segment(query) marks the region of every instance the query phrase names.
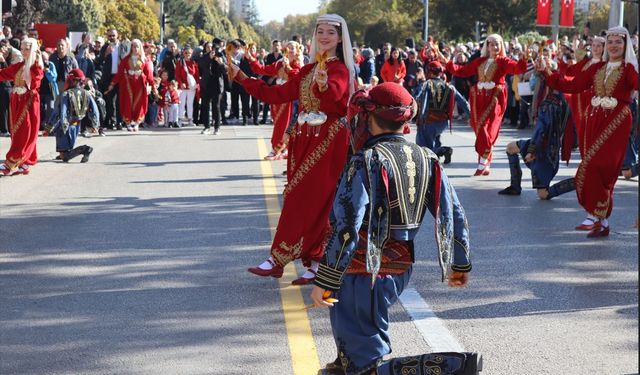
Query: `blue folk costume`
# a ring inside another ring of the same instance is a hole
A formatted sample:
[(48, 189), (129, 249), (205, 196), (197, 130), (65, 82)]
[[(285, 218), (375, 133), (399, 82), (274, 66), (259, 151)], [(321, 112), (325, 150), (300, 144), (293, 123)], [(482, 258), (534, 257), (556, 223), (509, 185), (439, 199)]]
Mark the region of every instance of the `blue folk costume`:
[(548, 88), (543, 80), (539, 79), (536, 83), (535, 94), (543, 99), (537, 108), (534, 132), (531, 139), (521, 139), (515, 143), (520, 150), (519, 154), (507, 154), (509, 163), (511, 178), (511, 185), (498, 193), (505, 195), (519, 195), (522, 191), (521, 185), (522, 171), (520, 167), (520, 156), (524, 160), (527, 154), (531, 154), (535, 156), (534, 160), (524, 163), (531, 171), (533, 189), (549, 189), (552, 197), (575, 189), (572, 179), (564, 180), (550, 188), (550, 183), (558, 172), (566, 126), (571, 121), (571, 114), (570, 109), (562, 93)]
[[(332, 231), (314, 283), (323, 289), (332, 291), (339, 301), (329, 310), (333, 334), (338, 350), (338, 358), (326, 368), (345, 374), (368, 374), (374, 369), (380, 374), (403, 374), (430, 364), (449, 374), (475, 374), (478, 366), (476, 353), (440, 353), (408, 358), (398, 358), (382, 363), (382, 356), (391, 353), (389, 334), (389, 308), (397, 300), (409, 281), (414, 260), (414, 241), (427, 209), (435, 218), (438, 257), (444, 282), (450, 270), (468, 273), (471, 269), (468, 227), (464, 211), (435, 154), (429, 150), (406, 140), (402, 134), (387, 133), (371, 137), (363, 142), (364, 132), (360, 129), (353, 132), (352, 144), (356, 152), (346, 166), (341, 177), (331, 214)], [(399, 85), (392, 83), (385, 83), (377, 87), (385, 85)], [(432, 364), (435, 357), (440, 364)], [(353, 98), (358, 99), (358, 92)]]
[(418, 104), (417, 128), (416, 143), (423, 147), (427, 147), (435, 153), (438, 157), (445, 156), (445, 164), (449, 164), (452, 151), (450, 147), (442, 146), (440, 136), (447, 127), (451, 128), (451, 122), (453, 115), (454, 103), (458, 105), (466, 114), (470, 114), (470, 106), (466, 99), (453, 86), (437, 76), (438, 72), (438, 65), (443, 72), (442, 67), (438, 64), (429, 63), (429, 70), (435, 77), (429, 79), (423, 83), (415, 93), (415, 97)]
[(80, 132), (81, 122), (85, 117), (89, 117), (94, 128), (99, 128), (99, 115), (98, 108), (95, 101), (88, 91), (80, 87), (74, 87), (67, 90), (62, 94), (49, 122), (52, 126), (48, 132), (56, 135), (56, 151), (63, 154), (62, 161), (67, 162), (80, 154), (84, 155), (81, 162), (87, 162), (93, 149), (86, 145), (75, 147), (75, 143)]

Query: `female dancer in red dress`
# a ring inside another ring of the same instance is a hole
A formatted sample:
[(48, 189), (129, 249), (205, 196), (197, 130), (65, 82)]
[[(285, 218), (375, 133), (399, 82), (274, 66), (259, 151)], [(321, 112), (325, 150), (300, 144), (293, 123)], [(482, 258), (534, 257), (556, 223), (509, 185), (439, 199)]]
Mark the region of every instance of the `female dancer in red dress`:
[[(284, 84), (292, 76), (298, 73), (304, 64), (303, 57), (303, 46), (295, 41), (289, 41), (285, 48), (286, 53), (282, 58), (274, 63), (267, 65), (262, 65), (256, 58), (255, 51), (249, 51), (247, 57), (250, 61), (251, 70), (256, 74), (273, 77), (277, 77), (276, 84)], [(282, 159), (287, 157), (286, 145), (283, 139), (287, 128), (289, 124), (293, 105), (289, 102), (280, 104), (272, 104), (270, 109), (273, 117), (274, 127), (271, 139), (272, 150), (269, 155), (265, 156), (265, 160), (275, 160)]]
[(105, 94), (112, 90), (115, 85), (119, 85), (119, 96), (121, 116), (127, 125), (127, 131), (138, 131), (139, 125), (144, 119), (148, 107), (147, 90), (147, 86), (151, 84), (152, 90), (156, 90), (153, 84), (153, 72), (147, 63), (146, 58), (144, 54), (142, 42), (135, 38), (131, 43), (131, 48), (130, 52), (121, 62), (118, 67), (118, 70)]
[(14, 86), (10, 98), (10, 121), (11, 145), (4, 162), (0, 167), (0, 175), (8, 175), (29, 174), (29, 167), (37, 163), (37, 153), (36, 146), (40, 122), (40, 98), (39, 93), (41, 81), (44, 75), (43, 64), (37, 41), (32, 38), (27, 38), (21, 42), (21, 50), (24, 61), (0, 70), (0, 81), (14, 81)]
[(587, 212), (587, 217), (576, 229), (589, 231), (588, 237), (603, 237), (609, 234), (608, 218), (611, 214), (613, 203), (613, 191), (624, 158), (632, 121), (630, 105), (632, 92), (638, 89), (638, 66), (628, 31), (622, 27), (614, 27), (607, 32), (604, 61), (592, 64), (588, 69), (579, 72), (571, 79), (549, 71), (539, 63), (536, 68), (544, 73), (550, 86), (571, 93), (588, 92), (592, 95), (587, 105), (584, 120), (584, 144), (583, 157), (575, 176), (575, 183), (578, 201)]
[(296, 127), (292, 135), (289, 152), (289, 180), (284, 192), (283, 207), (271, 249), (271, 255), (269, 259), (257, 267), (250, 268), (249, 272), (262, 276), (281, 277), (286, 264), (300, 258), (308, 270), (292, 283), (299, 285), (307, 284), (313, 281), (320, 260), (324, 252), (326, 234), (330, 228), (329, 217), (338, 179), (346, 162), (349, 144), (349, 132), (342, 118), (346, 115), (349, 96), (354, 90), (355, 68), (347, 25), (343, 18), (337, 15), (322, 15), (317, 20), (311, 50), (311, 62), (303, 67), (298, 75), (291, 76), (284, 85), (268, 86), (264, 81), (244, 76), (237, 66), (231, 66), (234, 75), (249, 93), (270, 104), (280, 104), (299, 100), (300, 110)]
[(448, 72), (455, 76), (465, 77), (478, 76), (478, 82), (470, 89), (470, 103), (471, 109), (470, 124), (476, 135), (475, 149), (478, 155), (478, 166), (474, 176), (489, 175), (493, 148), (498, 136), (503, 116), (506, 109), (507, 92), (505, 84), (505, 75), (510, 74), (520, 74), (525, 73), (529, 57), (527, 48), (520, 54), (518, 62), (506, 57), (502, 36), (493, 34), (488, 36), (482, 49), (480, 57), (465, 65), (458, 65), (447, 59), (439, 52), (440, 60), (446, 64)]
[[(570, 95), (569, 103), (571, 108), (571, 114), (575, 123), (579, 149), (582, 158), (584, 155), (584, 137), (585, 111), (593, 95), (590, 91)], [(594, 64), (602, 61), (606, 41), (604, 37), (597, 36), (593, 38), (591, 46), (592, 57), (588, 58), (586, 57), (575, 64), (568, 67), (564, 73), (565, 76), (572, 77), (580, 72), (585, 71)]]

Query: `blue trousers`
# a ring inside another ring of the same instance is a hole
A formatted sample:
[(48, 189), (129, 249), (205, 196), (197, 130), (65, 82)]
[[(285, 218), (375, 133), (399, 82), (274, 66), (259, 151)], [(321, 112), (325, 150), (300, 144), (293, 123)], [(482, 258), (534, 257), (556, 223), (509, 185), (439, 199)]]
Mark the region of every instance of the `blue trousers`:
[(442, 152), (442, 145), (440, 141), (440, 136), (446, 129), (448, 125), (448, 121), (443, 121), (441, 122), (431, 123), (429, 124), (418, 126), (417, 131), (416, 140), (416, 144), (422, 147), (427, 147), (435, 153), (439, 155), (439, 152)]
[[(531, 171), (533, 188), (537, 189), (542, 188), (548, 188), (551, 182), (557, 173), (559, 168), (559, 163), (553, 163), (541, 155), (536, 154), (536, 159), (529, 163), (525, 163)], [(520, 155), (524, 161), (531, 139), (523, 139), (516, 142), (517, 145), (520, 149)]]
[(75, 125), (70, 125), (66, 133), (63, 132), (61, 127), (58, 127), (56, 131), (56, 152), (64, 152), (72, 150), (74, 148), (77, 137), (80, 130), (80, 124)]
[(371, 277), (367, 275), (363, 276), (346, 274), (343, 279), (340, 290), (335, 297), (339, 300), (330, 311), (330, 319), (334, 338), (338, 350), (338, 354), (347, 375), (367, 374), (379, 365), (384, 355), (391, 353), (390, 341), (388, 332), (389, 326), (388, 308), (395, 303), (409, 281), (412, 270), (411, 268), (402, 274), (378, 277), (372, 290), (371, 287)]

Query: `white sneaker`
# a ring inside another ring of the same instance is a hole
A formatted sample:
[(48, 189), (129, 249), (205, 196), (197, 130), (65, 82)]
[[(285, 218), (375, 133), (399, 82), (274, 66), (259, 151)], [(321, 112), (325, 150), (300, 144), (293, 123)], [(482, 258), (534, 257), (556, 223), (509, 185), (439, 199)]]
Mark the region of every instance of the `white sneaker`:
[(214, 129), (213, 135), (219, 135), (220, 133), (220, 131), (216, 129), (215, 131)]
[(201, 131), (201, 134), (206, 135), (208, 135), (212, 134), (212, 129), (210, 128), (206, 128)]

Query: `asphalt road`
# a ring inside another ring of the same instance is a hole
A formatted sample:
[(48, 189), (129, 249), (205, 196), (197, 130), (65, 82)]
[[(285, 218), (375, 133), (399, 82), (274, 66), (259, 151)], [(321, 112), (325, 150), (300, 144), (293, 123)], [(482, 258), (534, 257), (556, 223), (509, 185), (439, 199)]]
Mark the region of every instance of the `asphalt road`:
[[(201, 136), (199, 128), (143, 130), (139, 133), (111, 132), (109, 136), (78, 140), (95, 148), (89, 164), (79, 164), (79, 158), (68, 164), (54, 161), (55, 139), (39, 138), (41, 161), (28, 176), (0, 177), (0, 374), (293, 374), (278, 281), (251, 276), (245, 269), (265, 259), (271, 239), (262, 181), (274, 177), (282, 190), (284, 161), (271, 162), (274, 176), (263, 176), (258, 143), (270, 137), (271, 126), (226, 126), (220, 136)], [(444, 142), (454, 147), (453, 162), (445, 168), (467, 212), (471, 230), (473, 270), (469, 288), (454, 291), (441, 282), (434, 248), (432, 219), (427, 218), (419, 236), (417, 259), (410, 286), (415, 289), (462, 347), (484, 354), (485, 374), (506, 375), (557, 374), (638, 374), (638, 232), (632, 227), (638, 217), (638, 180), (617, 182), (610, 238), (593, 240), (572, 229), (585, 217), (573, 192), (551, 201), (539, 201), (531, 187), (529, 170), (524, 169), (523, 194), (518, 197), (500, 197), (496, 192), (509, 184), (504, 144), (510, 140), (527, 137), (532, 130), (516, 131), (505, 127), (500, 137), (491, 176), (470, 177), (475, 168), (472, 131), (457, 123), (452, 134), (443, 135)], [(416, 354), (432, 350), (401, 304), (392, 308), (392, 342), (395, 356)], [(336, 355), (326, 311), (315, 309), (308, 312), (320, 364), (332, 361)], [(557, 179), (572, 176), (578, 163), (575, 156), (569, 166), (561, 166)], [(9, 146), (8, 138), (0, 138), (0, 153), (4, 154)], [(308, 304), (309, 286), (301, 290)]]

